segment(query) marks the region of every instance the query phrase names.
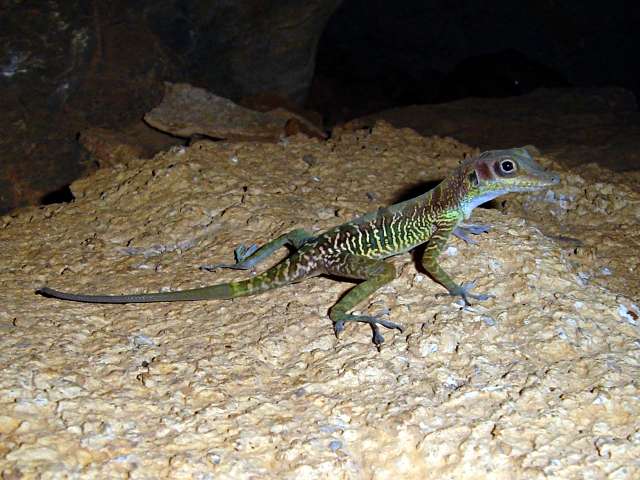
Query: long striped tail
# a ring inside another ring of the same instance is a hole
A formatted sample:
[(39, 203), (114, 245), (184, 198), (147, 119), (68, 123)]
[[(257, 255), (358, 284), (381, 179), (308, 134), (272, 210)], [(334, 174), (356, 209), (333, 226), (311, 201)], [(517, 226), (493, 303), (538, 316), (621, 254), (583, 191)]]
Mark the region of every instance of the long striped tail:
[(305, 277), (307, 272), (300, 272), (292, 275), (290, 270), (298, 270), (293, 265), (293, 257), (289, 257), (266, 271), (246, 280), (215, 285), (199, 288), (169, 292), (160, 292), (144, 294), (116, 295), (92, 295), (78, 294), (58, 291), (44, 286), (35, 293), (48, 297), (64, 300), (89, 303), (118, 304), (137, 303), (192, 301), (198, 301), (216, 299), (229, 299), (257, 294), (292, 283)]

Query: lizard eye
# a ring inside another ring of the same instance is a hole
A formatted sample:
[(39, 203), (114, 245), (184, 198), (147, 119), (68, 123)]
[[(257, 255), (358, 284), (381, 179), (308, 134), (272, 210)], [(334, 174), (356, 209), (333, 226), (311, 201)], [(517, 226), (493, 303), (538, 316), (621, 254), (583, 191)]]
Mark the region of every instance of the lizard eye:
[(499, 164), (499, 169), (501, 173), (506, 174), (510, 174), (514, 173), (517, 169), (516, 164), (513, 160), (509, 158), (504, 158), (506, 159), (501, 160)]

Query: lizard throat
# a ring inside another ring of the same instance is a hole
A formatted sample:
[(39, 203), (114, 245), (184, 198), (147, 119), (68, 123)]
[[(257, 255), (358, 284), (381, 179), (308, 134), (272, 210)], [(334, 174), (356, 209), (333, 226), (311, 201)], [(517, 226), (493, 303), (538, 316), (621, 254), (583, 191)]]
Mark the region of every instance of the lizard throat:
[(478, 206), (494, 199), (509, 192), (508, 190), (497, 190), (486, 192), (481, 194), (470, 198), (463, 202), (462, 209), (463, 214), (465, 219), (469, 218), (474, 208), (478, 207)]

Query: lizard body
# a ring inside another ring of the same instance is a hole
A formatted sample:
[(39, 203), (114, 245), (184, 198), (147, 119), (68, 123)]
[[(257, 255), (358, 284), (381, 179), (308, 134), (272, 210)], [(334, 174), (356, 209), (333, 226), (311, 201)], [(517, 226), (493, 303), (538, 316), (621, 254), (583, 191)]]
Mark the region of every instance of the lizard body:
[(179, 291), (126, 295), (85, 295), (61, 292), (46, 287), (36, 290), (38, 294), (65, 300), (94, 303), (136, 303), (228, 299), (256, 294), (308, 278), (325, 274), (362, 281), (344, 295), (328, 312), (337, 334), (344, 329), (345, 322), (354, 321), (371, 324), (374, 344), (379, 345), (384, 341), (377, 325), (402, 330), (401, 326), (374, 316), (349, 314), (350, 310), (396, 276), (395, 268), (383, 259), (405, 252), (426, 243), (421, 262), (427, 272), (452, 295), (462, 297), (466, 304), (470, 298), (484, 300), (489, 296), (469, 293), (474, 283), (456, 284), (436, 261), (452, 233), (471, 243), (466, 233), (479, 233), (487, 231), (487, 227), (461, 224), (478, 205), (507, 193), (539, 190), (556, 184), (560, 181), (557, 174), (544, 171), (524, 148), (489, 151), (464, 161), (435, 188), (420, 196), (370, 213), (316, 235), (300, 230), (294, 230), (275, 239), (260, 248), (239, 246), (235, 251), (237, 263), (202, 268), (210, 270), (217, 268), (251, 269), (281, 247), (288, 245), (295, 249), (294, 253), (273, 267), (247, 280)]

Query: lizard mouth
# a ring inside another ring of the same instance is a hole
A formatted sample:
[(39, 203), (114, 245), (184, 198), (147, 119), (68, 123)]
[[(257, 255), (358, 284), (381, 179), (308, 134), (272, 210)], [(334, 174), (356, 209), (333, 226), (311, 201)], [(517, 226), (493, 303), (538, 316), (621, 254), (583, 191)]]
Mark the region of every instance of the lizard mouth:
[(528, 191), (537, 190), (559, 184), (560, 182), (560, 176), (554, 172), (541, 171), (536, 173), (535, 178), (530, 181), (531, 182), (524, 181), (522, 185), (522, 191)]

